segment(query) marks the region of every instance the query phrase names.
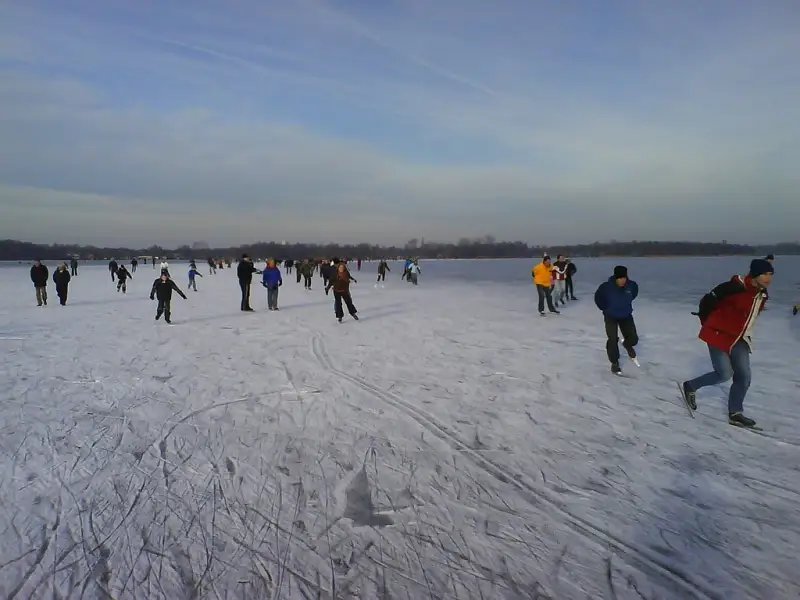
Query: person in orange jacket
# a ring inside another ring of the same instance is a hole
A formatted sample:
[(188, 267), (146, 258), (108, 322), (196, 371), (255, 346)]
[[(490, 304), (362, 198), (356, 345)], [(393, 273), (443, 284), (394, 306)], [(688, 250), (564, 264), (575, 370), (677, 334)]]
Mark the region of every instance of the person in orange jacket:
[(556, 310), (553, 304), (551, 283), (552, 273), (552, 265), (550, 257), (545, 255), (541, 263), (534, 266), (532, 270), (532, 278), (538, 294), (538, 309), (541, 316), (545, 316), (544, 306), (546, 301), (548, 309), (551, 313), (560, 314), (560, 311)]

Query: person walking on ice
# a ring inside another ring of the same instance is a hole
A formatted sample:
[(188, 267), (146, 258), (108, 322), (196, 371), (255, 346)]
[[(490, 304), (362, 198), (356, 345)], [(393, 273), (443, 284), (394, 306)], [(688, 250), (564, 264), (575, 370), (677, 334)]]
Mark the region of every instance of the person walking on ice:
[(73, 257), (70, 262), (71, 272), (71, 276), (77, 276), (78, 274), (78, 261), (77, 259)]
[(381, 259), (378, 266), (378, 275), (375, 287), (378, 287), (379, 283), (382, 288), (385, 287), (384, 283), (386, 278), (386, 273), (391, 271), (387, 262), (385, 259)]
[(636, 366), (640, 366), (635, 349), (638, 342), (638, 335), (633, 315), (633, 301), (637, 298), (639, 290), (638, 285), (635, 281), (629, 279), (627, 267), (623, 266), (615, 266), (612, 277), (599, 286), (595, 294), (595, 303), (598, 309), (603, 312), (607, 338), (606, 349), (608, 358), (611, 364), (611, 370), (614, 374), (621, 375), (619, 343), (618, 331), (622, 334), (623, 340), (622, 345), (626, 350), (629, 357)]
[(743, 414), (744, 400), (751, 383), (750, 355), (753, 349), (752, 334), (756, 319), (765, 306), (767, 293), (774, 271), (771, 263), (765, 259), (756, 259), (751, 262), (749, 272), (745, 277), (737, 276), (717, 286), (702, 298), (696, 315), (700, 319), (701, 327), (698, 337), (707, 344), (713, 370), (694, 379), (683, 382), (682, 389), (687, 404), (692, 410), (696, 410), (696, 392), (702, 388), (733, 379), (728, 398), (729, 424), (747, 428), (755, 427), (756, 422)]
[(30, 278), (34, 285), (36, 293), (37, 304), (39, 307), (47, 305), (47, 286), (49, 275), (49, 271), (47, 267), (41, 263), (41, 260), (36, 259), (34, 264), (31, 268), (30, 273)]
[(155, 319), (159, 320), (162, 315), (164, 315), (166, 323), (171, 324), (171, 301), (173, 289), (186, 301), (186, 296), (169, 277), (167, 269), (161, 271), (161, 276), (155, 280), (151, 289), (150, 300), (158, 299), (157, 313)]
[(68, 285), (71, 279), (71, 276), (66, 264), (67, 263), (63, 263), (57, 267), (57, 268), (53, 275), (53, 281), (56, 287), (56, 290), (61, 306), (65, 306), (67, 301), (68, 291)]
[(273, 259), (269, 259), (263, 271), (262, 278), (262, 285), (267, 289), (267, 295), (268, 309), (271, 311), (279, 311), (278, 304), (279, 287), (282, 286), (282, 277), (280, 269)]
[(196, 292), (198, 291), (196, 284), (196, 277), (203, 277), (198, 271), (196, 266), (193, 262), (188, 273), (188, 277), (189, 281), (188, 285), (188, 289), (192, 289)]
[(561, 314), (553, 305), (551, 285), (551, 274), (552, 268), (550, 256), (545, 255), (542, 261), (534, 266), (532, 270), (532, 278), (538, 294), (538, 309), (541, 316), (545, 316), (544, 308), (546, 300), (548, 310), (553, 314)]
[(125, 294), (127, 290), (127, 279), (133, 279), (131, 274), (124, 265), (119, 265), (117, 272), (117, 291), (119, 292), (120, 290)]
[(418, 285), (419, 275), (421, 274), (421, 270), (418, 263), (418, 259), (416, 259), (408, 266), (408, 281), (414, 285)]
[(359, 320), (356, 307), (354, 306), (350, 292), (350, 281), (357, 283), (357, 280), (353, 278), (346, 266), (342, 261), (337, 265), (335, 273), (325, 289), (326, 296), (332, 287), (334, 294), (334, 309), (337, 320), (341, 323), (344, 316), (342, 301), (346, 304), (349, 313), (355, 320)]

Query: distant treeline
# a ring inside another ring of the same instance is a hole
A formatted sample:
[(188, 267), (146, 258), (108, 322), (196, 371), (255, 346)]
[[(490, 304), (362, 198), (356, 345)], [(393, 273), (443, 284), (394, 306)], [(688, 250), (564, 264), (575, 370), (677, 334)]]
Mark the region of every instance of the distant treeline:
[(420, 242), (411, 239), (404, 247), (363, 244), (354, 245), (328, 244), (281, 244), (273, 242), (260, 242), (236, 247), (197, 249), (187, 246), (170, 249), (154, 246), (147, 248), (115, 248), (59, 244), (45, 245), (12, 240), (0, 240), (0, 260), (28, 261), (38, 258), (45, 260), (63, 260), (74, 256), (81, 259), (128, 259), (135, 256), (154, 256), (172, 259), (238, 257), (245, 252), (256, 258), (273, 257), (279, 259), (342, 257), (367, 259), (384, 257), (389, 258), (411, 256), (426, 258), (464, 259), (473, 258), (522, 258), (539, 257), (546, 252), (552, 255), (559, 254), (575, 257), (629, 256), (711, 256), (736, 255), (758, 256), (772, 253), (778, 255), (800, 255), (800, 243), (796, 242), (762, 246), (722, 243), (635, 241), (623, 242), (596, 242), (592, 244), (553, 246), (532, 246), (522, 242), (498, 242), (491, 236), (477, 239), (464, 238), (455, 243)]

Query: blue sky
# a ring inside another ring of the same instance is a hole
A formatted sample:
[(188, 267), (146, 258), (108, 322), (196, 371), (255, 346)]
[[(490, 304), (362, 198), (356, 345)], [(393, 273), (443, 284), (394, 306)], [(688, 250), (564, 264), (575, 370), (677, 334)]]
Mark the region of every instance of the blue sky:
[(411, 237), (444, 240), (483, 235), (548, 244), (614, 239), (677, 239), (764, 242), (798, 239), (800, 172), (800, 34), (800, 12), (794, 0), (619, 1), (453, 0), (5, 0), (0, 11), (0, 236), (34, 241), (169, 246), (200, 240), (219, 245), (274, 240), (402, 243)]

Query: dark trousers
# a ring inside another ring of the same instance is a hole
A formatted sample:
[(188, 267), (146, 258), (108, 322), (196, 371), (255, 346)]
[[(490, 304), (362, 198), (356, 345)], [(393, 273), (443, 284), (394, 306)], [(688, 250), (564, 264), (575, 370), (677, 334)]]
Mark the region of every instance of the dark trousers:
[(304, 284), (306, 289), (311, 289), (312, 287), (312, 275), (304, 275), (304, 279), (305, 283)]
[(250, 309), (250, 293), (251, 283), (240, 280), (239, 283), (241, 291), (241, 305), (240, 309), (243, 311)]
[(377, 281), (381, 282), (385, 281), (386, 275), (386, 274), (384, 271), (383, 273), (379, 273), (378, 276)]
[(65, 284), (65, 286), (56, 286), (56, 292), (62, 306), (66, 304), (68, 293), (68, 288)]
[(536, 286), (538, 295), (538, 309), (540, 313), (544, 313), (545, 301), (546, 301), (549, 312), (557, 312), (553, 304), (551, 287), (537, 284)]
[(122, 279), (119, 279), (117, 285), (117, 291), (120, 291), (120, 288), (124, 294), (127, 290), (126, 280)]
[(137, 270), (138, 264), (132, 264), (132, 272), (136, 272)]
[(115, 281), (116, 276), (116, 272), (115, 270), (111, 270), (111, 277), (112, 281)]
[(156, 319), (160, 318), (163, 313), (166, 321), (169, 322), (171, 319), (171, 299), (158, 299), (158, 303)]
[(344, 317), (343, 304), (342, 306), (343, 300), (346, 305), (350, 315), (355, 315), (357, 312), (356, 308), (353, 303), (351, 295), (349, 291), (339, 292), (334, 291), (334, 307), (336, 318), (340, 319)]
[(575, 299), (574, 292), (574, 285), (572, 277), (568, 276), (565, 281), (565, 286), (566, 296), (571, 299)]
[(76, 276), (78, 275), (76, 266), (71, 266), (71, 274), (72, 276)]
[(618, 332), (622, 334), (623, 340), (622, 344), (631, 358), (636, 357), (636, 353), (634, 348), (638, 343), (638, 335), (633, 316), (623, 319), (615, 319), (608, 316), (604, 316), (605, 326), (607, 337), (607, 341), (606, 348), (609, 361), (613, 364), (619, 362), (620, 358), (620, 353), (618, 345), (619, 341), (619, 337)]
[(300, 283), (303, 276), (303, 275), (300, 269), (297, 269), (296, 274), (296, 280), (298, 284)]
[(46, 287), (42, 286), (43, 287), (35, 286), (37, 303), (40, 306), (47, 304), (47, 291)]

